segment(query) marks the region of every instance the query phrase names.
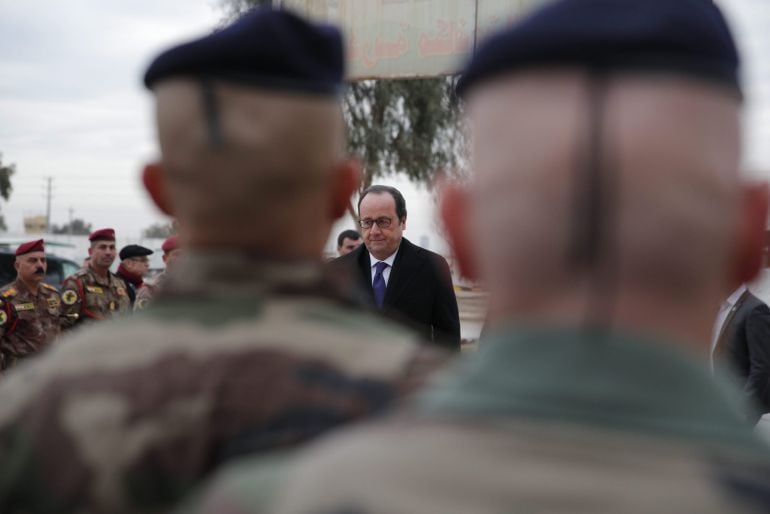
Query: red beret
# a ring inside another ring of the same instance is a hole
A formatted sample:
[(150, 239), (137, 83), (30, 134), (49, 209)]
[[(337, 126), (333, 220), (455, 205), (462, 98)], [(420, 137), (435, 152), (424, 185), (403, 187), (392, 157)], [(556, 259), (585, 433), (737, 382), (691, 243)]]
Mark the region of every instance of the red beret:
[(179, 248), (178, 236), (174, 235), (167, 238), (163, 243), (161, 247), (164, 253), (170, 252)]
[(15, 253), (16, 256), (20, 256), (26, 254), (34, 252), (44, 252), (44, 242), (43, 238), (38, 240), (32, 241), (21, 244), (17, 249)]
[(108, 240), (115, 241), (115, 233), (114, 229), (110, 228), (103, 228), (105, 229), (100, 229), (93, 232), (89, 235), (89, 241), (93, 242), (99, 240)]

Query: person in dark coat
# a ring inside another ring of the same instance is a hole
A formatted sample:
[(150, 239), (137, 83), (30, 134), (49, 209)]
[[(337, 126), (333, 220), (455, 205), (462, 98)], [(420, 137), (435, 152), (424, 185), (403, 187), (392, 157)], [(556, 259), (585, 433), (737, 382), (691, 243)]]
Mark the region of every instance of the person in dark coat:
[(358, 203), (359, 215), (364, 244), (352, 252), (333, 261), (332, 266), (353, 277), (366, 297), (386, 315), (405, 322), (420, 332), (426, 340), (447, 348), (460, 350), (460, 327), (458, 307), (449, 267), (446, 260), (440, 255), (415, 245), (403, 237), (407, 216), (405, 200), (396, 188), (375, 184), (363, 192)]
[(748, 414), (748, 419), (755, 424), (763, 413), (770, 412), (770, 308), (758, 298), (749, 292), (745, 285), (741, 285), (721, 305), (716, 324), (713, 356), (716, 374), (725, 376), (734, 382), (741, 389), (748, 399), (751, 409)]
[(138, 245), (128, 245), (121, 249), (119, 255), (121, 262), (117, 271), (116, 275), (122, 279), (126, 284), (126, 290), (130, 299), (132, 308), (136, 298), (137, 291), (143, 286), (144, 280), (144, 276), (149, 269), (149, 261), (148, 256), (153, 254), (154, 252), (148, 248)]

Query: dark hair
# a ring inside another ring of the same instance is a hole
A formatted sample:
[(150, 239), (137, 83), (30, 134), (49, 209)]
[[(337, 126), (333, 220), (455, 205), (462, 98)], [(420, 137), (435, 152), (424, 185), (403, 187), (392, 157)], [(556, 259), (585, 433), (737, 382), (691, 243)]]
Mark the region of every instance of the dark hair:
[(337, 245), (338, 247), (342, 246), (344, 239), (348, 238), (355, 241), (361, 238), (359, 232), (350, 229), (348, 230), (342, 231), (339, 235), (337, 239)]
[(371, 193), (374, 194), (379, 194), (388, 193), (394, 198), (396, 214), (400, 222), (406, 218), (407, 214), (405, 199), (404, 198), (400, 191), (393, 187), (382, 185), (373, 185), (364, 190), (361, 194), (358, 201), (358, 211), (360, 217), (360, 205), (365, 196)]

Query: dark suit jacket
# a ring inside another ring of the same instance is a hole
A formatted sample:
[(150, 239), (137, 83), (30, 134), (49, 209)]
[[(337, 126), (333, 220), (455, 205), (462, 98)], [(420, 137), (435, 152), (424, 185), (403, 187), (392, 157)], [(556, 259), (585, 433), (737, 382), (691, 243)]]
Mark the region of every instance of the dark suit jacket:
[[(458, 308), (448, 264), (443, 257), (413, 244), (404, 238), (401, 243), (390, 273), (382, 311), (385, 315), (411, 325), (423, 335), (425, 339), (448, 348), (460, 350), (460, 326)], [(369, 253), (364, 244), (358, 249), (331, 262), (331, 266), (337, 270), (352, 276), (369, 303), (374, 304), (371, 268)]]
[(746, 290), (728, 314), (720, 332), (714, 352), (715, 373), (724, 374), (724, 368), (731, 368), (727, 376), (740, 387), (757, 410), (749, 414), (750, 421), (756, 422), (763, 413), (770, 412), (770, 310), (767, 305)]

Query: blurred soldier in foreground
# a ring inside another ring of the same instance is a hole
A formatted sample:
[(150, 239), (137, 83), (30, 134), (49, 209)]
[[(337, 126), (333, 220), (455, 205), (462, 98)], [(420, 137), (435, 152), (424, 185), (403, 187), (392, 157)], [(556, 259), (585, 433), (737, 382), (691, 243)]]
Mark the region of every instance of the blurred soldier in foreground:
[(144, 283), (144, 275), (149, 271), (149, 258), (154, 252), (148, 248), (138, 245), (128, 245), (121, 249), (119, 255), (121, 262), (117, 271), (116, 275), (124, 281), (126, 290), (133, 308), (137, 293)]
[(186, 253), (171, 272), (152, 307), (128, 319), (96, 325), (59, 345), (36, 365), (9, 374), (0, 392), (0, 512), (161, 512), (183, 496), (208, 472), (230, 456), (290, 447), (341, 424), (378, 412), (422, 381), (426, 373), (443, 361), (444, 355), (415, 345), (415, 336), (361, 312), (323, 276), (322, 251), (334, 222), (343, 215), (358, 181), (358, 168), (344, 155), (345, 141), (338, 95), (343, 87), (343, 44), (335, 28), (310, 24), (285, 11), (252, 11), (230, 27), (172, 49), (155, 59), (144, 79), (155, 95), (162, 162), (145, 167), (144, 181), (157, 206), (179, 220), (181, 244)]
[(92, 232), (89, 236), (89, 260), (86, 266), (64, 280), (62, 287), (62, 312), (65, 318), (63, 322), (64, 328), (70, 328), (88, 321), (108, 319), (114, 315), (130, 311), (130, 300), (124, 281), (109, 270), (116, 257), (115, 232), (111, 227)]
[(14, 266), (17, 272), (16, 280), (0, 289), (0, 370), (10, 368), (16, 361), (35, 354), (53, 341), (60, 332), (61, 314), (60, 309), (61, 298), (56, 288), (43, 282), (47, 268), (43, 239), (21, 244), (15, 252), (16, 258)]
[(738, 414), (736, 390), (711, 380), (707, 363), (714, 313), (727, 292), (759, 271), (767, 209), (767, 187), (742, 185), (738, 175), (740, 151), (740, 93), (737, 52), (721, 14), (712, 2), (700, 0), (565, 0), (553, 3), (482, 44), (457, 87), (467, 103), (472, 133), (474, 181), (468, 190), (446, 188), (441, 212), (463, 272), (483, 279), (490, 292), (490, 336), (482, 348), (399, 415), (367, 429), (336, 435), (293, 463), (251, 468), (246, 464), (222, 478), (202, 501), (203, 512), (364, 513), (727, 513), (770, 513), (770, 452)]
[(166, 269), (158, 275), (153, 282), (144, 282), (141, 288), (137, 293), (134, 310), (141, 310), (147, 307), (150, 300), (160, 291), (167, 276), (169, 270), (171, 270), (182, 255), (182, 250), (179, 245), (178, 236), (174, 235), (167, 238), (163, 243), (161, 248), (163, 252), (162, 258)]

